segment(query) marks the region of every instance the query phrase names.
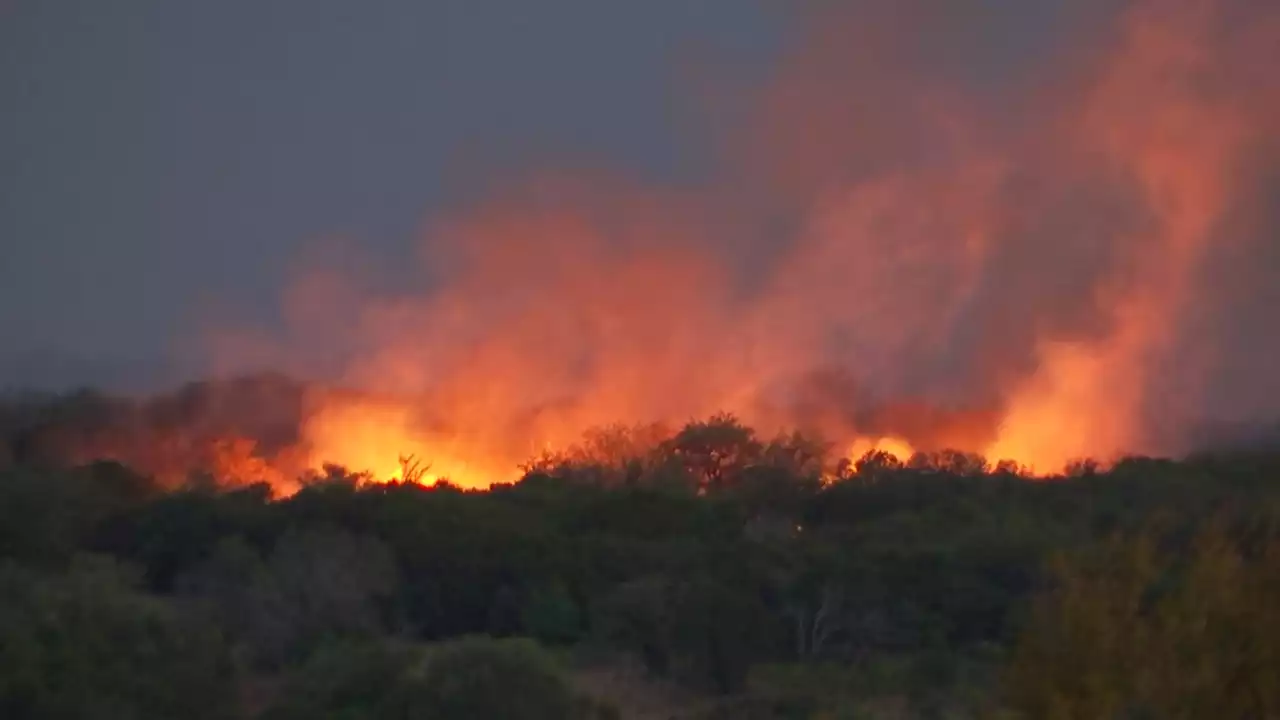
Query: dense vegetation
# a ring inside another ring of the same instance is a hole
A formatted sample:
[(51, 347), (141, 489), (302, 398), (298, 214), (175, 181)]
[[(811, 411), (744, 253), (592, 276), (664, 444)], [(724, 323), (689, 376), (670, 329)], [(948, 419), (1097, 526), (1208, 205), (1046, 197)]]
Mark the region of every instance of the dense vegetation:
[(289, 498), (274, 498), (266, 485), (219, 487), (198, 481), (175, 491), (112, 461), (65, 467), (21, 457), (0, 473), (0, 716), (7, 718), (599, 718), (640, 716), (627, 692), (670, 700), (651, 717), (757, 717), (1266, 718), (1280, 712), (1280, 453), (1204, 455), (1178, 461), (1132, 458), (1105, 470), (1083, 462), (1061, 477), (1033, 481), (964, 453), (920, 454), (904, 463), (882, 453), (840, 463), (823, 444), (795, 435), (763, 440), (730, 417), (716, 417), (655, 441), (643, 430), (603, 430), (564, 454), (533, 459), (522, 482), (481, 493), (406, 483), (380, 484), (335, 468)]

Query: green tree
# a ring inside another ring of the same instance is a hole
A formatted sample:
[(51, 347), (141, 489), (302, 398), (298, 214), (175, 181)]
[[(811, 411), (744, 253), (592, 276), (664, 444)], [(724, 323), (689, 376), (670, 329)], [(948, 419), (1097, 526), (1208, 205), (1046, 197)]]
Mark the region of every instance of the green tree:
[(1059, 558), (1053, 565), (1053, 587), (1036, 600), (1007, 672), (1005, 689), (1009, 705), (1024, 717), (1060, 720), (1091, 718), (1271, 718), (1280, 714), (1280, 566), (1280, 527), (1269, 517), (1229, 531), (1227, 524), (1217, 521), (1194, 535), (1190, 542), (1180, 541), (1180, 534), (1148, 530), (1136, 536), (1115, 539), (1079, 554)]
[(137, 591), (137, 575), (109, 559), (81, 556), (65, 575), (39, 575), (8, 563), (0, 568), (0, 716), (7, 718), (77, 718), (111, 720), (148, 720), (152, 718), (183, 718), (213, 720), (232, 717), (234, 697), (229, 659), (216, 628), (183, 614), (165, 602)]
[(65, 564), (69, 558), (87, 545), (96, 531), (113, 516), (154, 499), (159, 491), (150, 480), (117, 463), (104, 461), (75, 469), (58, 471), (21, 468), (0, 471), (0, 557), (13, 558), (22, 562), (54, 566)]
[(274, 703), (263, 716), (263, 720), (412, 720), (415, 716), (401, 713), (402, 698), (414, 667), (421, 662), (421, 652), (408, 647), (381, 641), (344, 641), (324, 644), (304, 662), (293, 668), (288, 675)]
[(403, 709), (402, 717), (438, 720), (476, 720), (482, 718), (502, 718), (506, 720), (564, 720), (573, 716), (579, 706), (563, 673), (537, 644), (527, 639), (495, 639), (483, 637), (469, 637), (431, 648), (422, 672), (407, 683), (398, 701)]
[(673, 587), (672, 608), (673, 646), (685, 680), (694, 685), (706, 687), (722, 695), (739, 691), (743, 688), (751, 664), (761, 657), (773, 626), (764, 607), (749, 589), (733, 587), (708, 578), (700, 578)]
[(538, 645), (528, 639), (497, 639), (474, 636), (423, 648), (382, 641), (344, 642), (323, 645), (304, 663), (291, 672), (273, 706), (265, 713), (262, 720), (483, 720), (490, 718), (509, 720), (604, 720), (617, 717), (607, 706), (584, 697), (575, 697), (562, 671)]
[(542, 642), (551, 643), (567, 643), (581, 638), (583, 631), (582, 612), (561, 581), (539, 586), (530, 593), (521, 610), (522, 625), (526, 633)]
[(739, 481), (741, 471), (756, 461), (762, 450), (762, 446), (755, 436), (754, 431), (729, 414), (718, 414), (705, 421), (697, 421), (689, 423), (667, 442), (667, 451), (679, 460), (698, 481), (700, 490), (715, 491), (735, 486)]
[(668, 674), (671, 665), (674, 628), (669, 600), (671, 584), (662, 577), (650, 576), (633, 579), (620, 584), (597, 601), (593, 608), (594, 630), (598, 640), (607, 646), (633, 653), (640, 658), (649, 672), (660, 677)]
[(232, 635), (242, 640), (253, 660), (271, 666), (306, 656), (325, 640), (378, 636), (393, 628), (395, 618), (394, 600), (399, 581), (394, 558), (381, 540), (329, 527), (286, 531), (264, 561), (249, 544), (234, 537), (221, 541), (207, 561), (181, 580), (180, 587), (186, 595), (206, 601)]

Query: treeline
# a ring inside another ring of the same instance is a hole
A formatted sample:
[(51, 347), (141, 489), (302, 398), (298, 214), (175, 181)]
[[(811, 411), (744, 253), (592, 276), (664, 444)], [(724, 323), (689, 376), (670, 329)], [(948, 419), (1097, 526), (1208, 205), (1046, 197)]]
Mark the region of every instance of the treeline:
[(610, 687), (591, 684), (591, 668), (638, 666), (646, 692), (683, 692), (685, 717), (779, 717), (1264, 718), (1280, 715), (1280, 455), (1253, 453), (1171, 460), (1133, 458), (1105, 470), (1083, 462), (1061, 477), (1033, 481), (962, 452), (919, 455), (906, 462), (875, 452), (852, 463), (834, 463), (827, 446), (799, 435), (762, 439), (730, 417), (720, 416), (664, 436), (652, 429), (609, 429), (588, 436), (578, 448), (532, 460), (522, 481), (483, 492), (408, 483), (379, 484), (335, 467), (289, 498), (273, 498), (267, 485), (223, 488), (200, 482), (173, 492), (125, 466), (104, 461), (66, 470), (17, 463), (0, 475), (0, 714), (7, 718), (625, 718), (634, 709)]

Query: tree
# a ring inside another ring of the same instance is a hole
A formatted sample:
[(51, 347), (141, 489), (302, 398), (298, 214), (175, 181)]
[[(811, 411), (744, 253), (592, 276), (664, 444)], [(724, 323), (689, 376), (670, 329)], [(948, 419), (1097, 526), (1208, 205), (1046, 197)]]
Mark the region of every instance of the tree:
[(275, 702), (263, 716), (264, 720), (412, 720), (412, 716), (401, 713), (402, 698), (415, 667), (421, 663), (421, 653), (408, 647), (381, 641), (344, 641), (323, 644), (311, 656), (291, 670)]
[(659, 677), (666, 676), (670, 669), (673, 650), (673, 621), (669, 604), (670, 584), (666, 579), (654, 576), (631, 579), (619, 585), (599, 600), (593, 609), (593, 624), (598, 639), (608, 646), (622, 649), (639, 656), (648, 671)]
[(724, 694), (741, 690), (749, 666), (766, 646), (773, 625), (766, 609), (750, 590), (731, 586), (711, 578), (674, 581), (658, 577), (650, 577), (625, 583), (617, 588), (598, 605), (596, 610), (597, 630), (608, 645), (638, 655), (649, 671), (659, 676), (669, 676), (690, 685)]
[(1138, 717), (1167, 718), (1270, 718), (1280, 713), (1280, 605), (1280, 527), (1272, 518), (1248, 523), (1244, 535), (1217, 521), (1194, 535), (1189, 543), (1179, 541), (1178, 534), (1149, 529), (1135, 536), (1117, 538), (1078, 554), (1060, 557), (1053, 565), (1053, 586), (1036, 600), (1005, 677), (1008, 704), (1023, 717), (1053, 719)]
[(519, 720), (604, 720), (618, 717), (608, 707), (584, 697), (575, 697), (563, 673), (540, 647), (528, 639), (497, 639), (475, 636), (423, 648), (382, 641), (326, 644), (290, 674), (275, 704), (264, 715), (262, 720), (477, 720), (488, 718)]
[(718, 414), (705, 421), (697, 421), (689, 423), (667, 443), (668, 452), (678, 458), (698, 481), (700, 490), (704, 492), (719, 490), (736, 485), (742, 470), (758, 459), (762, 446), (756, 438), (752, 429), (744, 425), (731, 414)]
[(105, 720), (146, 720), (150, 718), (188, 718), (192, 720), (216, 720), (233, 717), (231, 664), (217, 629), (181, 612), (161, 600), (139, 593), (137, 574), (109, 559), (80, 556), (66, 575), (40, 575), (7, 563), (0, 567), (0, 716), (7, 718), (101, 718)]
[(248, 646), (254, 659), (270, 666), (305, 656), (321, 643), (329, 639), (379, 636), (390, 628), (393, 620), (391, 603), (399, 582), (394, 559), (384, 544), (375, 538), (358, 536), (333, 528), (324, 527), (286, 531), (265, 561), (241, 539), (229, 538), (221, 542), (206, 562), (181, 581), (183, 592), (210, 603), (226, 628)]
[(673, 587), (672, 608), (673, 646), (685, 680), (692, 684), (707, 687), (720, 694), (736, 693), (743, 688), (749, 668), (766, 645), (772, 625), (764, 607), (749, 589), (733, 587), (709, 578), (698, 578)]
[(156, 498), (157, 490), (151, 481), (114, 462), (103, 461), (72, 470), (56, 471), (17, 468), (0, 472), (0, 556), (47, 565), (61, 565), (85, 545), (96, 531), (111, 517)]
[(533, 589), (521, 608), (521, 622), (525, 633), (545, 643), (565, 643), (575, 641), (581, 637), (583, 632), (581, 612), (578, 605), (571, 596), (562, 582), (555, 582)]
[(469, 637), (431, 648), (422, 673), (405, 686), (398, 701), (403, 709), (401, 717), (441, 720), (472, 720), (480, 718), (503, 718), (507, 720), (562, 720), (572, 717), (577, 707), (567, 680), (548, 655), (535, 643), (526, 639), (495, 639), (480, 637)]

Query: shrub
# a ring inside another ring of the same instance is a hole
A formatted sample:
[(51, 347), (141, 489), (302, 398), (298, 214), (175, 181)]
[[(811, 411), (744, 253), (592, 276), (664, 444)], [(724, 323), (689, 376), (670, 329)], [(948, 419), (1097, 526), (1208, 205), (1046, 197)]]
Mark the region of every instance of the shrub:
[(1061, 558), (1054, 564), (1053, 587), (1036, 600), (1006, 676), (1007, 702), (1024, 717), (1046, 718), (1105, 717), (1275, 717), (1280, 711), (1280, 613), (1280, 523), (1265, 519), (1237, 533), (1216, 522), (1187, 541), (1176, 533), (1146, 532), (1135, 537), (1117, 539), (1085, 552)]
[(288, 677), (275, 704), (265, 715), (263, 720), (374, 720), (415, 717), (399, 715), (398, 700), (409, 680), (411, 668), (421, 655), (408, 647), (380, 641), (341, 641), (322, 646)]
[(403, 717), (439, 720), (475, 720), (481, 718), (503, 718), (507, 720), (563, 720), (574, 715), (577, 705), (566, 679), (550, 657), (535, 643), (526, 639), (495, 639), (484, 637), (470, 637), (437, 646), (429, 654), (421, 673), (405, 685), (402, 699)]
[(216, 629), (182, 614), (165, 602), (137, 591), (137, 578), (112, 560), (79, 556), (65, 575), (41, 575), (8, 564), (0, 568), (0, 718), (110, 718), (114, 720), (144, 720), (150, 718), (183, 718), (187, 720), (216, 720), (232, 716), (232, 674), (227, 652)]

